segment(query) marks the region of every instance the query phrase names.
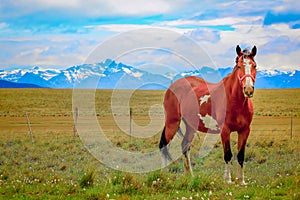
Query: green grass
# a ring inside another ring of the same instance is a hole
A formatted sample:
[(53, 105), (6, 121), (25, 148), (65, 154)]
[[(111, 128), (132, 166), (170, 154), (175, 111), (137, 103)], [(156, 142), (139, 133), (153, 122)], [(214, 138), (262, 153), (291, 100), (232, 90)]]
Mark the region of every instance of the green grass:
[[(229, 199), (295, 199), (299, 198), (300, 167), (299, 162), (299, 146), (297, 142), (285, 141), (276, 141), (270, 142), (262, 141), (250, 142), (247, 149), (245, 169), (245, 175), (249, 186), (228, 185), (223, 183), (222, 177), (223, 171), (222, 150), (219, 142), (207, 158), (201, 159), (196, 157), (196, 147), (192, 150), (195, 177), (185, 176), (183, 172), (183, 164), (181, 159), (174, 163), (165, 170), (139, 174), (132, 174), (108, 169), (92, 157), (81, 144), (79, 140), (75, 143), (71, 139), (60, 140), (55, 143), (45, 141), (41, 138), (36, 138), (36, 143), (32, 145), (30, 139), (25, 140), (1, 141), (0, 183), (0, 194), (4, 198), (27, 199), (44, 199), (59, 198), (66, 199), (70, 198), (85, 199), (156, 199), (161, 198), (174, 199), (183, 197), (197, 199), (205, 198), (216, 199), (222, 198)], [(237, 163), (233, 161), (233, 176), (234, 178)]]
[[(32, 89), (25, 90), (0, 90), (0, 199), (300, 199), (300, 153), (299, 138), (300, 132), (299, 117), (294, 117), (294, 138), (290, 141), (288, 126), (281, 125), (289, 122), (289, 110), (294, 109), (294, 116), (300, 116), (299, 90), (257, 90), (253, 100), (256, 111), (253, 127), (246, 150), (245, 176), (248, 186), (228, 185), (223, 183), (223, 174), (224, 166), (222, 144), (218, 142), (208, 156), (202, 159), (197, 157), (204, 135), (200, 133), (194, 140), (191, 154), (195, 177), (191, 177), (184, 174), (182, 157), (165, 169), (147, 173), (131, 174), (110, 169), (91, 156), (77, 136), (74, 142), (73, 132), (72, 109), (72, 90)], [(96, 100), (99, 121), (109, 139), (118, 147), (133, 151), (149, 151), (157, 149), (160, 133), (156, 133), (153, 137), (144, 139), (133, 138), (131, 145), (129, 141), (129, 136), (123, 133), (116, 125), (110, 112), (111, 90), (97, 91)], [(164, 91), (138, 91), (133, 94), (130, 104), (134, 111), (134, 120), (139, 124), (143, 125), (149, 123), (148, 111), (151, 106), (162, 102)], [(29, 112), (34, 138), (34, 145), (30, 140), (25, 116), (25, 112)], [(231, 144), (235, 156), (237, 153), (236, 134), (233, 132)], [(237, 162), (233, 160), (232, 165), (233, 179), (237, 170)]]

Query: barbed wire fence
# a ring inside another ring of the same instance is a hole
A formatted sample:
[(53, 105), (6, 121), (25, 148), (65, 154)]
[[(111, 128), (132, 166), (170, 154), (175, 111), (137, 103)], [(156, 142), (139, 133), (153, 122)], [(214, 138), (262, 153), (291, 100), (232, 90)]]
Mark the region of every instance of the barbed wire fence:
[[(32, 117), (29, 112), (24, 113), (24, 116), (12, 116), (0, 117), (0, 124), (6, 124), (0, 131), (0, 140), (3, 141), (9, 139), (11, 140), (16, 139), (28, 138), (34, 145), (34, 141), (44, 138), (50, 141), (53, 140), (57, 141), (61, 139), (68, 139), (76, 141), (78, 137), (77, 129), (78, 109), (76, 109), (68, 114), (50, 113), (43, 113), (41, 117), (35, 112)], [(254, 116), (251, 126), (251, 138), (260, 138), (266, 140), (270, 139), (275, 140), (300, 140), (300, 116), (293, 114), (295, 113), (299, 113), (299, 111), (291, 110), (293, 111), (286, 111), (283, 116)], [(107, 117), (103, 117), (99, 114), (96, 114), (99, 120), (108, 124), (109, 128), (107, 128), (107, 134), (114, 133), (114, 134), (118, 133), (122, 134), (122, 132), (113, 122), (111, 118)], [(141, 119), (140, 117), (135, 118), (134, 114), (131, 113), (128, 117), (128, 119), (123, 119), (128, 122), (130, 131), (134, 131), (134, 127), (132, 127), (131, 120), (137, 121)]]

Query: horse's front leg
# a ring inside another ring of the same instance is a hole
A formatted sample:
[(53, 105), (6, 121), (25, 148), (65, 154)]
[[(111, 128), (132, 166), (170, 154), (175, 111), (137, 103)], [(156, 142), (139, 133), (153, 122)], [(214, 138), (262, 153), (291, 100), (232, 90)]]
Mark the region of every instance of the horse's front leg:
[(224, 177), (224, 181), (227, 183), (232, 183), (231, 178), (230, 166), (230, 162), (232, 158), (233, 155), (232, 154), (230, 144), (230, 130), (226, 127), (225, 127), (222, 129), (221, 136), (223, 146), (224, 154), (225, 166)]
[(245, 150), (246, 144), (250, 131), (250, 127), (248, 127), (242, 130), (243, 131), (238, 131), (238, 153), (237, 157), (238, 161), (238, 171), (236, 179), (237, 179), (238, 183), (242, 185), (246, 185), (245, 181), (244, 180), (243, 163), (244, 165)]

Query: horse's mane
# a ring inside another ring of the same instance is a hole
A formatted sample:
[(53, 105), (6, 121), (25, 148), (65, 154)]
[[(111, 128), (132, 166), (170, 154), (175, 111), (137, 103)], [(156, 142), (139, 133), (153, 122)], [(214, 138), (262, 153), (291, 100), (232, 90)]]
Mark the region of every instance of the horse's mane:
[(225, 81), (226, 80), (231, 77), (231, 75), (235, 73), (237, 71), (238, 67), (237, 63), (238, 59), (238, 56), (236, 59), (236, 64), (233, 68), (232, 73), (231, 71), (228, 75), (227, 73), (227, 76), (224, 77), (221, 82)]
[(238, 61), (240, 57), (246, 56), (250, 57), (254, 62), (254, 58), (251, 56), (248, 55), (250, 54), (248, 49), (244, 49), (242, 55), (236, 57), (235, 62), (236, 63), (231, 73), (230, 73), (220, 81), (223, 82), (230, 78), (238, 69)]
[[(242, 55), (240, 55), (236, 57), (235, 62), (236, 63), (235, 66), (234, 66), (232, 71), (224, 77), (221, 81), (217, 83), (213, 83), (207, 82), (206, 83), (212, 86), (215, 86), (215, 90), (216, 89), (222, 85), (225, 83), (223, 82), (225, 82), (231, 78), (234, 73), (235, 75), (235, 73), (238, 69), (238, 62), (239, 58), (243, 56), (247, 56), (249, 55), (249, 51), (248, 49), (244, 49)], [(251, 58), (251, 59), (255, 60), (252, 58)]]

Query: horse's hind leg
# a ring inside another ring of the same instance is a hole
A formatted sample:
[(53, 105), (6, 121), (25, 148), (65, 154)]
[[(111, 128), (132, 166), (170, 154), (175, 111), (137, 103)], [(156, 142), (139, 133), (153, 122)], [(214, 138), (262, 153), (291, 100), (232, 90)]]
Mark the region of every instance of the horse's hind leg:
[(166, 124), (164, 128), (162, 133), (161, 138), (159, 145), (160, 153), (161, 151), (162, 163), (162, 168), (166, 167), (169, 164), (167, 163), (172, 161), (172, 160), (171, 156), (168, 150), (168, 145), (176, 133), (178, 129), (180, 124), (180, 120), (177, 120), (171, 123), (169, 122), (168, 124), (166, 121)]
[(193, 177), (193, 173), (190, 158), (190, 149), (192, 141), (194, 137), (195, 132), (196, 132), (191, 126), (186, 123), (185, 122), (186, 126), (186, 132), (184, 138), (182, 142), (182, 150), (184, 157), (184, 163), (185, 171), (186, 173), (190, 173)]
[(190, 173), (192, 177), (193, 175), (193, 174), (190, 158), (190, 150), (188, 150), (184, 153), (183, 153), (185, 158), (184, 161), (185, 173)]
[(166, 130), (165, 126), (162, 132), (161, 139), (159, 144), (159, 148), (161, 153), (162, 164), (162, 168), (165, 168), (167, 165), (168, 160), (172, 160), (168, 150), (167, 144), (168, 144), (165, 137), (165, 128)]

